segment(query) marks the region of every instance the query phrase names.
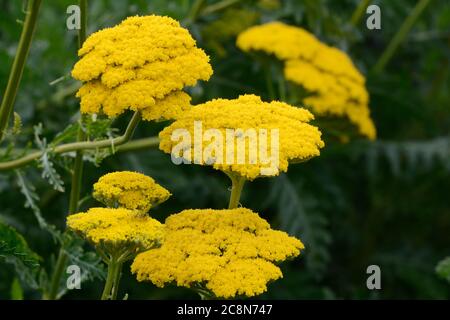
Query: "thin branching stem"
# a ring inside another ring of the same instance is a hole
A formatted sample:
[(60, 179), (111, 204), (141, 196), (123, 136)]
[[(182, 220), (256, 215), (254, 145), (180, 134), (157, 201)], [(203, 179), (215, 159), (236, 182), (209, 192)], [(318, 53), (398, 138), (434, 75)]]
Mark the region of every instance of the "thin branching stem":
[(375, 65), (373, 69), (374, 73), (381, 73), (389, 62), (399, 47), (406, 38), (409, 32), (421, 14), (431, 1), (432, 0), (420, 0), (416, 5), (411, 13), (405, 20), (384, 51)]
[[(133, 116), (124, 134), (113, 139), (107, 139), (95, 141), (86, 141), (63, 144), (52, 148), (50, 151), (55, 154), (61, 154), (83, 150), (87, 150), (108, 148), (113, 146), (116, 147), (127, 143), (131, 138), (141, 118), (140, 113), (136, 112)], [(0, 163), (0, 171), (15, 169), (26, 165), (42, 156), (43, 151), (36, 151), (17, 159)], [(149, 144), (154, 145), (156, 140), (152, 137)]]
[(370, 0), (363, 0), (361, 1), (360, 1), (357, 7), (353, 13), (351, 19), (351, 23), (355, 26), (357, 26), (365, 12), (370, 2)]
[(28, 3), (25, 20), (18, 46), (9, 77), (5, 93), (4, 94), (0, 108), (0, 142), (3, 138), (3, 136), (8, 124), (9, 119), (11, 115), (16, 97), (27, 58), (35, 29), (39, 10), (41, 4), (41, 0), (29, 0)]
[[(79, 150), (76, 152), (71, 182), (71, 188), (68, 215), (76, 213), (78, 209), (82, 179), (82, 175), (84, 166), (83, 159), (83, 150)], [(61, 281), (62, 273), (66, 265), (68, 257), (64, 248), (64, 244), (62, 244), (59, 252), (57, 261), (50, 285), (49, 299), (53, 299), (57, 298), (57, 293), (60, 281)], [(78, 48), (80, 49), (86, 38), (87, 14), (87, 0), (79, 0), (80, 14), (80, 18), (81, 22), (80, 29), (78, 33)], [(77, 136), (77, 141), (84, 141), (86, 137), (82, 127), (82, 122), (83, 118), (81, 115)]]
[(242, 0), (223, 0), (205, 7), (201, 12), (199, 16), (206, 16), (226, 9), (240, 2)]

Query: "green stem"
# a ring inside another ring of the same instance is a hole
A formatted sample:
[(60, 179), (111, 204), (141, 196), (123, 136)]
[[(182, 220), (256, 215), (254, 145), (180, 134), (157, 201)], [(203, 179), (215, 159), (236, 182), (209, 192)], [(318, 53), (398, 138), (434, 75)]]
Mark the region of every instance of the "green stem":
[(111, 294), (111, 300), (116, 300), (117, 298), (118, 290), (120, 282), (120, 280), (122, 272), (122, 263), (118, 262), (116, 268), (117, 268)]
[[(140, 113), (136, 112), (133, 116), (128, 125), (125, 132), (122, 136), (117, 137), (113, 139), (109, 139), (94, 141), (86, 141), (69, 143), (57, 146), (50, 151), (55, 154), (60, 154), (82, 150), (93, 149), (100, 149), (109, 147), (114, 146), (114, 147), (122, 145), (128, 142), (131, 138), (133, 134), (135, 129), (139, 122), (141, 118)], [(18, 168), (24, 166), (37, 159), (41, 157), (43, 153), (42, 151), (37, 151), (29, 154), (21, 158), (1, 163), (0, 164), (0, 171), (7, 170)]]
[(86, 40), (87, 32), (87, 0), (79, 0), (80, 14), (80, 29), (78, 33), (78, 48), (80, 49), (85, 41)]
[(60, 251), (58, 257), (55, 267), (55, 270), (50, 284), (50, 288), (47, 294), (46, 295), (46, 299), (51, 300), (55, 300), (57, 297), (58, 290), (59, 288), (60, 282), (64, 268), (67, 262), (67, 254), (64, 253), (66, 252)]
[[(133, 151), (137, 151), (144, 150), (157, 147), (159, 146), (159, 137), (156, 136), (152, 137), (144, 138), (132, 140), (115, 148), (115, 153), (123, 153)], [(16, 148), (13, 153), (18, 155), (18, 156), (22, 155), (25, 151), (24, 149), (20, 149)], [(6, 149), (0, 147), (0, 153), (5, 153)], [(32, 149), (31, 152), (37, 152), (37, 149)], [(82, 150), (89, 150), (92, 148), (85, 148)], [(4, 163), (0, 163), (0, 166)]]
[(231, 194), (230, 197), (229, 204), (228, 208), (231, 209), (237, 208), (239, 204), (241, 193), (246, 180), (244, 177), (232, 174), (228, 174), (232, 182)]
[[(76, 152), (72, 176), (72, 183), (69, 204), (69, 215), (78, 212), (78, 206), (80, 195), (81, 186), (82, 180), (83, 166), (84, 168), (83, 159), (83, 152), (84, 151), (80, 150)], [(83, 131), (80, 126), (78, 132), (77, 141), (81, 141), (85, 139), (85, 135)]]
[(7, 85), (0, 108), (0, 142), (2, 139), (5, 131), (12, 111), (25, 65), (26, 60), (28, 55), (33, 35), (35, 30), (38, 13), (41, 4), (41, 0), (29, 0), (24, 24), (18, 46), (9, 77)]
[(360, 2), (355, 10), (352, 15), (351, 20), (351, 24), (355, 26), (359, 23), (361, 19), (364, 14), (366, 9), (368, 6), (370, 2), (370, 0), (362, 0)]
[(205, 0), (196, 0), (193, 4), (187, 18), (185, 25), (189, 25), (195, 21), (200, 13), (203, 6), (205, 2)]
[(103, 292), (102, 293), (101, 300), (109, 300), (107, 299), (115, 300), (117, 297), (118, 290), (121, 274), (122, 266), (123, 262), (118, 261), (116, 257), (111, 257), (108, 262), (108, 269), (107, 276)]
[(373, 70), (376, 74), (382, 72), (400, 45), (405, 39), (411, 29), (416, 21), (427, 6), (431, 0), (420, 0), (414, 8), (411, 14), (407, 17), (398, 31), (392, 39), (374, 67)]
[(111, 297), (111, 293), (116, 277), (117, 270), (116, 266), (118, 266), (112, 258), (108, 265), (107, 277), (106, 280), (103, 292), (101, 298), (101, 300), (106, 300), (110, 298)]
[(159, 145), (159, 137), (150, 137), (148, 138), (136, 139), (120, 146), (116, 149), (116, 153), (119, 153), (132, 151), (145, 150), (151, 148), (158, 147)]
[[(65, 252), (63, 247), (61, 247), (58, 257), (58, 263), (56, 264), (50, 287), (50, 290), (47, 296), (51, 301), (57, 297), (57, 292), (61, 278), (65, 265), (67, 261), (67, 256)], [(140, 113), (136, 112), (128, 125), (127, 129), (124, 135), (120, 137), (121, 139), (117, 141), (117, 144), (122, 144), (131, 139), (135, 129), (141, 118)], [(74, 213), (78, 205), (78, 199), (75, 203), (75, 201), (80, 196), (78, 191), (78, 197), (71, 195), (71, 200), (69, 206), (69, 214)], [(81, 179), (80, 171), (79, 170), (75, 179)], [(111, 140), (102, 140), (96, 142), (107, 141), (109, 146), (111, 144)], [(73, 144), (84, 144), (90, 142), (79, 142)], [(74, 170), (74, 176), (76, 171)], [(72, 186), (72, 190), (75, 188)]]
[[(82, 179), (83, 167), (84, 167), (83, 158), (83, 150), (78, 150), (75, 155), (74, 166), (71, 182), (71, 189), (68, 214), (73, 214), (77, 212), (79, 202)], [(67, 262), (68, 257), (64, 249), (64, 244), (62, 244), (59, 251), (57, 263), (52, 277), (49, 295), (49, 299), (53, 300), (57, 298), (57, 294), (62, 275)], [(81, 22), (80, 29), (78, 33), (78, 47), (80, 49), (86, 38), (87, 14), (87, 0), (79, 0), (80, 12), (80, 16)], [(82, 126), (82, 115), (80, 121), (80, 125), (78, 129), (77, 138), (78, 142), (85, 140), (85, 135)]]
[(224, 0), (210, 5), (206, 7), (201, 11), (200, 16), (206, 16), (210, 14), (218, 12), (234, 5), (241, 1), (242, 0)]
[[(83, 160), (83, 150), (77, 150), (74, 162), (74, 167), (72, 177), (72, 184), (70, 197), (69, 204), (69, 215), (77, 212), (80, 195), (81, 186), (83, 169), (84, 165)], [(78, 48), (80, 49), (86, 39), (87, 19), (87, 0), (79, 0), (80, 14), (80, 29), (78, 33)], [(86, 140), (85, 134), (83, 130), (83, 115), (80, 118), (80, 125), (78, 129), (77, 138), (78, 142)]]

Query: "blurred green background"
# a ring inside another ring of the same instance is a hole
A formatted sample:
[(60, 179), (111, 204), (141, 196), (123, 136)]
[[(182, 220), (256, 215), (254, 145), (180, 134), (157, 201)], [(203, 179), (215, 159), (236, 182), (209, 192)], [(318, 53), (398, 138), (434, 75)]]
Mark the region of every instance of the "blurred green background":
[[(131, 15), (159, 14), (171, 16), (186, 25), (198, 43), (211, 57), (214, 74), (210, 81), (189, 90), (195, 103), (219, 97), (234, 98), (243, 93), (254, 93), (268, 99), (260, 66), (235, 46), (236, 34), (252, 25), (277, 20), (306, 28), (325, 42), (345, 50), (366, 77), (371, 99), (370, 108), (378, 133), (377, 141), (353, 140), (346, 144), (328, 143), (320, 157), (299, 165), (290, 165), (288, 173), (272, 179), (260, 179), (246, 185), (241, 204), (258, 212), (275, 227), (301, 238), (307, 248), (301, 258), (283, 265), (284, 278), (270, 285), (268, 293), (257, 298), (294, 299), (403, 299), (407, 298), (450, 299), (450, 284), (435, 273), (437, 262), (450, 255), (450, 78), (449, 74), (450, 46), (450, 2), (442, 0), (431, 0), (383, 71), (373, 73), (373, 67), (418, 1), (371, 1), (381, 7), (382, 30), (367, 30), (365, 22), (367, 14), (355, 25), (350, 20), (360, 2), (355, 0), (281, 0), (203, 1), (210, 10), (192, 10), (194, 1), (138, 0), (108, 1), (89, 1), (88, 34), (105, 27), (112, 26)], [(77, 1), (43, 1), (35, 34), (14, 109), (21, 117), (23, 126), (14, 143), (17, 149), (33, 146), (33, 126), (42, 123), (44, 136), (50, 141), (78, 117), (78, 102), (74, 95), (78, 84), (68, 76), (77, 58), (77, 33), (66, 29), (66, 8)], [(228, 202), (230, 182), (222, 173), (206, 167), (172, 165), (169, 156), (157, 150), (141, 150), (108, 156), (96, 165), (94, 157), (87, 159), (83, 181), (81, 210), (97, 204), (90, 196), (92, 185), (102, 174), (115, 170), (137, 170), (151, 176), (173, 193), (172, 197), (152, 213), (162, 221), (170, 214), (188, 208), (224, 208)], [(25, 271), (16, 273), (14, 265), (0, 263), (0, 299), (11, 299), (11, 288), (20, 284), (26, 298), (37, 299), (42, 296), (36, 288), (51, 272), (58, 246), (47, 231), (39, 227), (32, 209), (24, 207), (25, 198), (20, 190), (16, 172), (0, 172), (0, 219), (13, 226), (25, 237), (30, 247), (42, 257), (43, 272), (29, 276)], [(22, 1), (0, 0), (0, 98), (4, 91), (20, 35), (24, 5)], [(20, 175), (35, 188), (36, 202), (44, 218), (62, 230), (68, 205), (68, 192), (58, 192), (43, 178), (37, 164), (21, 169)], [(126, 265), (119, 295), (128, 294), (130, 299), (198, 298), (189, 290), (173, 287), (159, 289), (150, 284), (138, 284)], [(99, 298), (102, 289), (101, 270), (96, 269), (91, 272), (92, 279), (82, 283), (82, 289), (66, 292), (65, 299)], [(52, 157), (53, 165), (64, 181), (66, 190), (70, 189), (71, 157)], [(382, 289), (370, 291), (366, 286), (366, 268), (372, 264), (380, 265), (382, 275)], [(141, 123), (135, 137), (155, 136), (165, 123)], [(120, 134), (130, 115), (117, 119), (109, 133)], [(7, 143), (0, 144), (0, 161), (8, 160), (5, 150)], [(87, 255), (81, 253), (77, 257), (83, 260)]]

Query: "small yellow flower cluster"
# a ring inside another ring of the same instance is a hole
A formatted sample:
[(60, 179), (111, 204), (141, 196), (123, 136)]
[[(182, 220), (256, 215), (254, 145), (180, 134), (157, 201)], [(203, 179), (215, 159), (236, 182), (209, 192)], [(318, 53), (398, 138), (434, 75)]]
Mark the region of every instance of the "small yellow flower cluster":
[(95, 246), (99, 246), (105, 248), (108, 253), (125, 248), (137, 253), (153, 248), (161, 243), (163, 236), (164, 227), (160, 222), (136, 211), (120, 208), (115, 209), (111, 208), (91, 208), (87, 212), (74, 214), (67, 217), (67, 226), (72, 230), (79, 234)]
[(166, 219), (166, 233), (163, 245), (159, 248), (139, 254), (135, 259), (131, 267), (132, 272), (136, 274), (138, 281), (150, 281), (160, 287), (167, 283), (175, 282), (179, 286), (194, 288), (198, 286), (203, 286), (217, 297), (224, 298), (231, 298), (237, 296), (255, 296), (266, 291), (268, 282), (276, 280), (282, 277), (282, 272), (274, 263), (298, 256), (304, 247), (301, 241), (281, 231), (272, 230), (267, 222), (249, 209), (243, 208), (220, 210), (207, 209), (201, 210), (185, 210), (180, 213), (172, 215)]
[(329, 46), (319, 41), (315, 36), (303, 29), (278, 22), (274, 22), (250, 28), (239, 35), (237, 42), (238, 47), (245, 51), (263, 51), (274, 55), (279, 59), (285, 62), (284, 73), (286, 79), (302, 86), (312, 94), (303, 101), (307, 106), (311, 107), (314, 113), (321, 116), (332, 116), (347, 117), (358, 129), (360, 134), (372, 139), (376, 137), (376, 129), (370, 117), (369, 102), (369, 96), (365, 86), (365, 78), (356, 68), (347, 54), (340, 50)]
[(182, 28), (178, 22), (168, 17), (152, 15), (130, 17), (114, 27), (101, 30), (91, 35), (84, 43), (78, 53), (81, 58), (75, 65), (72, 71), (72, 75), (75, 79), (85, 82), (76, 95), (81, 98), (81, 113), (95, 113), (102, 112), (110, 117), (116, 116), (128, 109), (141, 112), (144, 120), (173, 119), (190, 107), (190, 97), (182, 91), (185, 86), (194, 86), (198, 80), (208, 80), (213, 72), (209, 62), (209, 57), (200, 49), (196, 47), (195, 41), (186, 29)]
[[(230, 141), (225, 140), (229, 138), (220, 139), (210, 142), (203, 140), (202, 150), (210, 144), (217, 146), (215, 157), (206, 159), (202, 156), (198, 163), (205, 165), (211, 165), (216, 169), (228, 172), (233, 172), (250, 180), (261, 176), (261, 169), (267, 166), (261, 157), (253, 157), (254, 161), (249, 161), (251, 154), (257, 154), (264, 148), (264, 153), (270, 157), (276, 152), (279, 159), (279, 163), (275, 171), (267, 176), (276, 175), (287, 170), (289, 162), (305, 161), (320, 154), (320, 149), (325, 145), (321, 139), (321, 133), (318, 128), (307, 123), (313, 119), (313, 115), (305, 109), (294, 107), (282, 102), (275, 101), (268, 103), (261, 100), (257, 95), (243, 95), (236, 99), (231, 100), (225, 99), (216, 99), (193, 107), (160, 132), (160, 149), (167, 153), (172, 153), (177, 142), (172, 140), (172, 134), (179, 129), (189, 131), (191, 136), (195, 136), (195, 121), (201, 121), (203, 131), (211, 129), (219, 130), (223, 137), (227, 136), (227, 130), (236, 129), (231, 145), (237, 150), (238, 138), (244, 139), (245, 145), (245, 163), (238, 161), (239, 152), (237, 151), (230, 155), (227, 149), (230, 145)], [(198, 151), (192, 141), (188, 141), (185, 147), (189, 149), (187, 153), (183, 146), (183, 154), (175, 156), (187, 158), (188, 162), (197, 157)], [(246, 137), (244, 132), (248, 129), (260, 130), (253, 142), (259, 139), (256, 143), (252, 143), (250, 135)], [(270, 130), (278, 129), (279, 141), (272, 141)], [(267, 141), (266, 148), (262, 145), (263, 140), (261, 134), (265, 129)], [(275, 152), (272, 142), (279, 144)]]
[(127, 171), (109, 173), (101, 177), (94, 185), (94, 189), (93, 194), (94, 198), (108, 206), (113, 208), (117, 207), (146, 212), (152, 207), (167, 200), (171, 196), (170, 192), (155, 182), (152, 178), (140, 173)]

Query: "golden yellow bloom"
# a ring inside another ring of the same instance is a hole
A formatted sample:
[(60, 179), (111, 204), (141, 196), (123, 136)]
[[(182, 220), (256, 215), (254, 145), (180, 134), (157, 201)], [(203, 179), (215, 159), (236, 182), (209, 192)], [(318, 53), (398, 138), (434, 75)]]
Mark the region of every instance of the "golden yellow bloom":
[(315, 55), (320, 45), (315, 36), (303, 29), (285, 24), (280, 22), (272, 22), (266, 24), (252, 27), (239, 34), (237, 41), (237, 46), (242, 50), (246, 52), (257, 51), (262, 51), (274, 55), (280, 60), (296, 59), (301, 58), (309, 60)]
[(99, 246), (108, 253), (125, 248), (134, 252), (141, 252), (158, 246), (162, 240), (163, 236), (163, 225), (158, 221), (136, 211), (120, 208), (116, 209), (108, 208), (91, 208), (87, 212), (74, 214), (67, 217), (67, 226), (72, 230), (79, 234), (95, 246)]
[[(305, 161), (320, 154), (319, 149), (324, 146), (319, 129), (307, 123), (313, 119), (313, 115), (305, 109), (294, 107), (282, 102), (274, 101), (269, 103), (261, 101), (260, 97), (253, 95), (244, 95), (235, 100), (217, 99), (192, 107), (188, 112), (184, 113), (174, 122), (160, 132), (160, 150), (170, 154), (179, 143), (171, 136), (179, 130), (187, 130), (191, 136), (195, 136), (195, 122), (200, 121), (204, 132), (212, 128), (222, 134), (223, 140), (218, 137), (202, 141), (202, 149), (210, 148), (215, 150), (212, 157), (206, 158), (196, 149), (194, 141), (188, 141), (185, 148), (181, 148), (182, 153), (175, 156), (204, 165), (211, 165), (216, 169), (228, 172), (233, 172), (250, 180), (262, 176), (261, 169), (268, 167), (260, 155), (261, 148), (265, 148), (264, 153), (270, 157), (277, 156), (279, 162), (274, 171), (264, 175), (271, 176), (287, 171), (289, 162)], [(237, 150), (240, 143), (245, 149), (245, 161), (238, 161), (239, 152), (227, 153), (227, 147), (233, 147)], [(278, 141), (272, 141), (271, 130), (278, 130), (279, 137)], [(256, 136), (246, 135), (247, 129), (253, 129), (257, 131)], [(230, 128), (235, 130), (233, 138), (227, 141)], [(272, 142), (277, 142), (279, 149), (272, 149)], [(268, 141), (264, 147), (261, 132)]]
[(170, 192), (158, 184), (151, 178), (141, 173), (126, 171), (109, 173), (101, 177), (94, 185), (94, 189), (93, 194), (94, 198), (108, 206), (113, 208), (117, 207), (146, 212), (152, 207), (167, 200), (171, 196)]
[(370, 117), (369, 102), (369, 96), (365, 86), (364, 76), (360, 73), (346, 53), (336, 48), (331, 47), (321, 42), (312, 34), (301, 28), (286, 25), (280, 22), (275, 22), (250, 28), (239, 35), (237, 42), (238, 47), (247, 52), (252, 51), (262, 51), (274, 55), (279, 59), (285, 62), (284, 73), (286, 79), (304, 87), (311, 95), (303, 100), (306, 106), (310, 107), (314, 114), (321, 116), (332, 116), (345, 117), (356, 126), (360, 134), (372, 139), (376, 137), (376, 129)]
[[(181, 27), (178, 22), (168, 17), (151, 15), (141, 17), (137, 16), (128, 18), (115, 27), (103, 29), (91, 35), (85, 42), (79, 52), (80, 59), (75, 65), (72, 71), (72, 75), (75, 79), (85, 82), (76, 95), (81, 98), (81, 113), (95, 113), (102, 112), (111, 117), (119, 115), (128, 109), (136, 111), (142, 111), (144, 120), (174, 119), (189, 106), (188, 95), (181, 91), (186, 86), (194, 86), (198, 80), (208, 80), (213, 72), (209, 62), (209, 57), (200, 49), (196, 47), (196, 43), (187, 30)], [(167, 110), (168, 106), (174, 110)]]
[(298, 256), (304, 247), (300, 240), (290, 236), (284, 232), (272, 230), (267, 222), (249, 209), (237, 208), (238, 209), (218, 210), (209, 209), (199, 210), (186, 210), (170, 216), (166, 220), (166, 233), (163, 245), (159, 248), (137, 255), (131, 267), (132, 272), (136, 274), (138, 281), (150, 281), (160, 287), (172, 282), (178, 285), (193, 288), (201, 286), (213, 293), (216, 297), (227, 298), (238, 296), (254, 296), (267, 291), (267, 282), (276, 280), (282, 277), (281, 271), (274, 263)]
[[(326, 68), (321, 69), (312, 63), (299, 60), (290, 60), (286, 62), (284, 71), (286, 79), (302, 86), (312, 94), (303, 100), (304, 104), (310, 107), (315, 114), (322, 116), (332, 116), (345, 117), (356, 126), (360, 134), (371, 139), (376, 138), (376, 129), (370, 117), (370, 111), (368, 106), (369, 100), (369, 96), (364, 84), (357, 81), (357, 73), (343, 73), (342, 68), (335, 67), (332, 71), (326, 71)], [(342, 67), (344, 63), (340, 64), (337, 59), (336, 64)], [(332, 51), (324, 50), (330, 52)]]

